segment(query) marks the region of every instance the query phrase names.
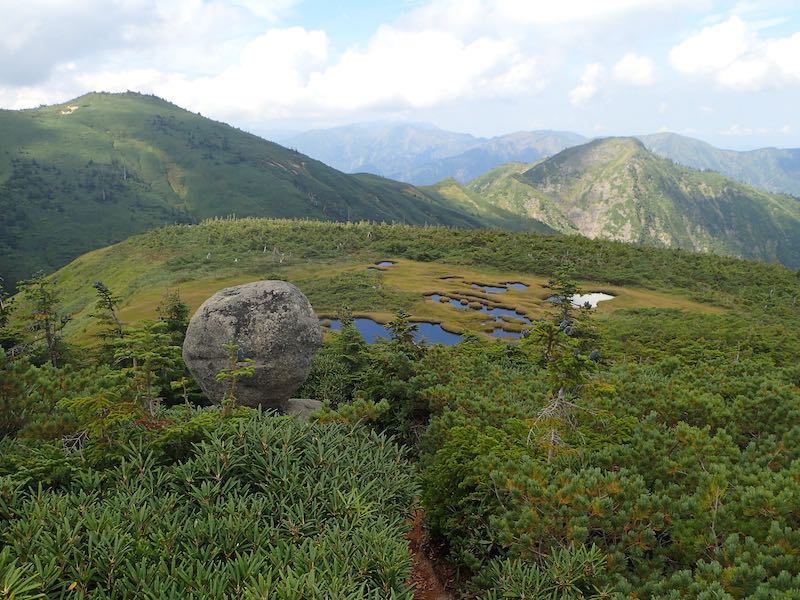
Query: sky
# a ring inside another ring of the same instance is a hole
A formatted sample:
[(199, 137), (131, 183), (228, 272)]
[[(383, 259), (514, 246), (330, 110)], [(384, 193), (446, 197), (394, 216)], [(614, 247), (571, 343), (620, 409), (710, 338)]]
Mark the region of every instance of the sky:
[(0, 0), (0, 107), (16, 109), (63, 102), (91, 91), (137, 91), (155, 94), (188, 109), (262, 135), (281, 130), (304, 130), (378, 120), (426, 122), (449, 130), (489, 136), (522, 130), (553, 129), (573, 131), (588, 136), (625, 135), (670, 131), (695, 137), (724, 148), (800, 147), (800, 1), (789, 0), (383, 0)]

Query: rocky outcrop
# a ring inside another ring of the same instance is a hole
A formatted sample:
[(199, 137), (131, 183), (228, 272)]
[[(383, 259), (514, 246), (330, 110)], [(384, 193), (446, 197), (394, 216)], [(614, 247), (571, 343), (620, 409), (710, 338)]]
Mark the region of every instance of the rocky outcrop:
[(255, 375), (237, 381), (237, 402), (247, 406), (284, 410), (287, 401), (306, 379), (314, 356), (323, 338), (318, 320), (307, 298), (294, 286), (286, 282), (270, 280), (241, 285), (221, 290), (205, 301), (192, 318), (189, 324), (183, 348), (183, 359), (208, 398), (217, 403), (222, 401), (227, 384), (216, 380), (216, 374), (229, 365), (229, 355), (223, 344), (234, 343), (238, 345), (238, 357), (240, 361), (248, 358), (254, 361)]

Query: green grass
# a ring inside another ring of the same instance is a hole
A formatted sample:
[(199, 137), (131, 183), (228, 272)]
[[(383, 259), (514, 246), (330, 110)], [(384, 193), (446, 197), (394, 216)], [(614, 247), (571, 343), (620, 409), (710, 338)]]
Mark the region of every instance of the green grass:
[[(364, 223), (350, 224), (288, 220), (247, 219), (235, 221), (207, 221), (197, 225), (161, 228), (83, 256), (55, 274), (65, 310), (74, 316), (65, 331), (74, 340), (89, 341), (97, 324), (90, 314), (96, 296), (91, 284), (100, 279), (121, 297), (121, 317), (128, 323), (155, 317), (155, 308), (167, 289), (178, 289), (193, 310), (220, 288), (260, 279), (284, 279), (295, 283), (308, 296), (319, 315), (334, 316), (343, 306), (385, 322), (400, 307), (423, 320), (441, 322), (449, 331), (486, 330), (480, 315), (429, 301), (427, 294), (480, 297), (498, 306), (518, 309), (535, 319), (547, 306), (547, 279), (563, 266), (570, 265), (585, 291), (605, 291), (618, 297), (599, 306), (598, 316), (631, 309), (676, 309), (701, 314), (731, 312), (763, 315), (765, 321), (796, 317), (799, 313), (800, 280), (795, 273), (779, 266), (708, 255), (565, 236)], [(497, 283), (519, 280), (531, 286), (526, 290), (511, 290), (504, 294), (484, 294), (470, 287), (470, 282)], [(396, 260), (398, 265), (377, 272), (366, 268), (380, 260)], [(463, 279), (442, 279), (457, 275)]]

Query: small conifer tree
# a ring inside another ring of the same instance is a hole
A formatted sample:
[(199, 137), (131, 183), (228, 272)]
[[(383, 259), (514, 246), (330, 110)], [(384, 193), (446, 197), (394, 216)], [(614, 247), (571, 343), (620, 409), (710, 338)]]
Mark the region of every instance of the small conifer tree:
[(244, 358), (239, 361), (239, 345), (235, 343), (227, 343), (222, 346), (228, 352), (229, 362), (228, 367), (221, 370), (215, 377), (217, 381), (223, 382), (227, 382), (227, 387), (223, 399), (223, 415), (229, 415), (236, 406), (237, 400), (237, 383), (240, 379), (254, 375), (256, 367), (253, 360), (249, 358)]

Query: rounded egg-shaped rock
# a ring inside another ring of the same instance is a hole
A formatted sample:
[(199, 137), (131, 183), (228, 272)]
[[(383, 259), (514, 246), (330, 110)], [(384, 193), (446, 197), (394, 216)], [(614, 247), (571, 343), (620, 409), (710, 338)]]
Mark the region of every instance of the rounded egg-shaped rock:
[(285, 403), (302, 384), (308, 375), (313, 358), (322, 340), (322, 334), (319, 322), (306, 296), (290, 283), (276, 280), (267, 280), (232, 287), (221, 290), (205, 301), (190, 320), (183, 347), (184, 361), (204, 392), (213, 402), (220, 403), (229, 385), (226, 381), (216, 381), (216, 375), (230, 364), (229, 352), (222, 346), (231, 343), (238, 344), (238, 360), (253, 359), (255, 368), (255, 375), (237, 380), (236, 391), (237, 402), (242, 405), (282, 410)]

